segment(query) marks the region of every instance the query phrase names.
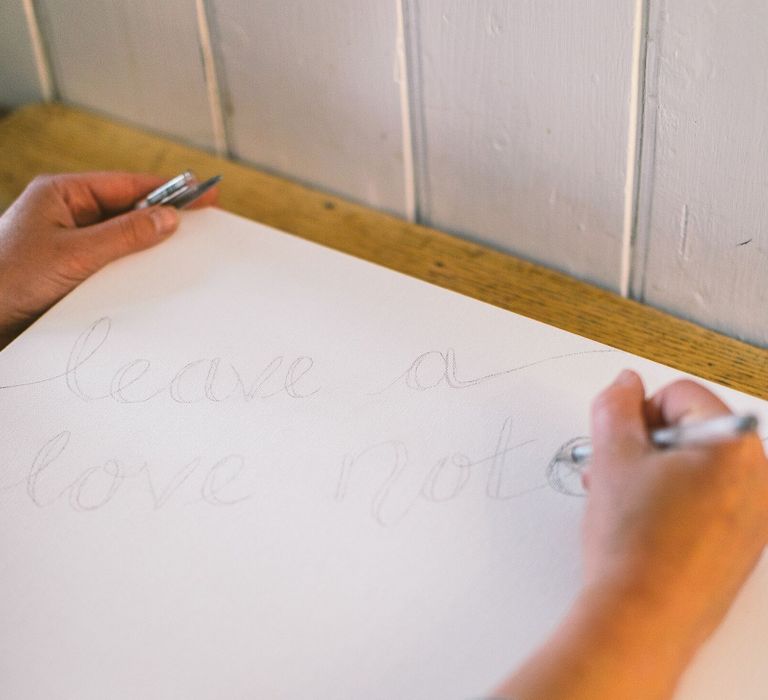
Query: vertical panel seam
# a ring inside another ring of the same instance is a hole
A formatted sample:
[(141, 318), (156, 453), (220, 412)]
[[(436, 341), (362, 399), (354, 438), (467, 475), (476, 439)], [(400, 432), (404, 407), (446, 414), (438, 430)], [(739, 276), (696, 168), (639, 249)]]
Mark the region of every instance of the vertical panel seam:
[(635, 0), (635, 8), (633, 24), (633, 40), (627, 144), (626, 175), (624, 193), (624, 206), (619, 291), (622, 296), (629, 297), (633, 263), (633, 248), (636, 241), (643, 130), (643, 120), (645, 96), (645, 68), (648, 36), (647, 29), (648, 8), (650, 0)]
[(229, 151), (224, 121), (220, 88), (217, 76), (212, 43), (205, 0), (195, 0), (198, 32), (207, 98), (209, 107), (214, 149), (216, 154), (220, 156), (227, 156)]
[(417, 216), (416, 191), (415, 179), (413, 135), (411, 109), (410, 80), (406, 48), (404, 0), (395, 0), (397, 21), (396, 34), (397, 79), (399, 86), (403, 160), (404, 207), (406, 219), (415, 223)]
[(35, 66), (42, 98), (45, 101), (53, 101), (56, 92), (47, 52), (33, 0), (22, 0), (22, 4), (34, 58)]
[(644, 302), (649, 255), (652, 236), (651, 226), (653, 215), (657, 128), (659, 101), (659, 80), (660, 60), (659, 53), (662, 40), (661, 18), (665, 11), (664, 0), (649, 0), (647, 20), (646, 63), (644, 83), (645, 87), (640, 158), (640, 174), (638, 186), (635, 238), (633, 245), (633, 267), (631, 271), (630, 288), (630, 297)]
[(418, 16), (416, 3), (411, 0), (395, 0), (397, 16), (397, 42), (402, 41), (402, 56), (399, 65), (401, 88), (400, 92), (406, 188), (410, 188), (412, 194), (406, 193), (406, 204), (412, 201), (412, 210), (408, 218), (417, 223), (424, 223), (428, 215), (429, 208), (426, 148), (426, 136), (424, 122), (424, 107), (422, 93), (422, 77), (418, 27)]

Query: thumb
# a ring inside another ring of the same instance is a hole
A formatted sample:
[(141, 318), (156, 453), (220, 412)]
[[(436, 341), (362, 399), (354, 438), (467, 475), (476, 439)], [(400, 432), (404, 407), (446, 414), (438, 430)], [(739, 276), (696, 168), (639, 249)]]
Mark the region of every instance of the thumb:
[(623, 370), (613, 383), (597, 396), (592, 405), (592, 440), (596, 464), (606, 460), (612, 462), (631, 460), (646, 451), (648, 446), (648, 434), (644, 411), (644, 387), (641, 379), (634, 371)]
[(77, 246), (82, 248), (79, 259), (86, 261), (90, 273), (94, 272), (113, 260), (150, 247), (162, 241), (175, 231), (179, 222), (179, 214), (173, 207), (158, 206), (125, 213), (97, 224), (77, 229)]

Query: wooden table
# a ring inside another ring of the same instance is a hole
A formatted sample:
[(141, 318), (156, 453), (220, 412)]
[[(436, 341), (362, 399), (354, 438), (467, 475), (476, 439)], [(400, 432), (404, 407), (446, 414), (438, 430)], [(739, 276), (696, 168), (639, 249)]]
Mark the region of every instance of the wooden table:
[(6, 208), (36, 174), (103, 169), (148, 171), (169, 177), (189, 168), (206, 177), (220, 172), (225, 177), (219, 204), (225, 209), (327, 246), (558, 327), (732, 387), (768, 399), (768, 352), (707, 330), (542, 267), (430, 229), (404, 221), (170, 141), (69, 107), (52, 104), (28, 106), (0, 120), (0, 208)]

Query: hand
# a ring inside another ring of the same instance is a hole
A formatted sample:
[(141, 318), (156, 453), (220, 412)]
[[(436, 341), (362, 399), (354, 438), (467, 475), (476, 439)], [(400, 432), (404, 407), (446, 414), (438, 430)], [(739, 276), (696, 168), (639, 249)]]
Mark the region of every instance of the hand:
[(647, 401), (640, 377), (628, 370), (596, 398), (592, 412), (593, 461), (583, 481), (589, 492), (582, 536), (586, 584), (566, 618), (548, 641), (496, 694), (521, 700), (669, 698), (694, 652), (720, 623), (736, 595), (757, 562), (768, 539), (768, 460), (755, 434), (715, 445), (659, 450), (650, 442), (650, 431), (657, 427), (704, 420), (731, 411), (705, 387), (688, 380), (672, 383)]
[(702, 420), (730, 413), (728, 407), (704, 387), (687, 379), (673, 383), (645, 402), (643, 384), (636, 374), (626, 371), (594, 401), (592, 419), (594, 458), (585, 481), (589, 494), (583, 530), (586, 584), (615, 585), (642, 599), (675, 623), (677, 632), (694, 649), (716, 628), (756, 563), (768, 539), (768, 462), (756, 434), (713, 445), (661, 450), (650, 443), (649, 434), (653, 428)]
[[(36, 178), (0, 218), (0, 348), (4, 347), (45, 311), (92, 274), (112, 260), (155, 245), (174, 232), (179, 222), (178, 212), (170, 207), (153, 207), (136, 211), (129, 210), (137, 200), (162, 183), (164, 179), (151, 175), (106, 172), (45, 176)], [(197, 207), (215, 202), (216, 193), (213, 189), (196, 202)]]

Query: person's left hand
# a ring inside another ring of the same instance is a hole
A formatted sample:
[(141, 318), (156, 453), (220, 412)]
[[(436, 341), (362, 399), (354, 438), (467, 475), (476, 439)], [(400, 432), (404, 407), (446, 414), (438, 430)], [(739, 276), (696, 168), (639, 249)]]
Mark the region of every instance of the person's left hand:
[[(114, 259), (152, 246), (166, 238), (176, 230), (179, 220), (178, 212), (173, 208), (156, 206), (134, 211), (129, 210), (136, 201), (161, 184), (165, 179), (153, 175), (103, 172), (43, 176), (36, 178), (0, 218), (0, 349), (4, 347), (45, 311), (92, 274)], [(198, 207), (214, 203), (218, 194), (214, 188), (194, 203)]]

